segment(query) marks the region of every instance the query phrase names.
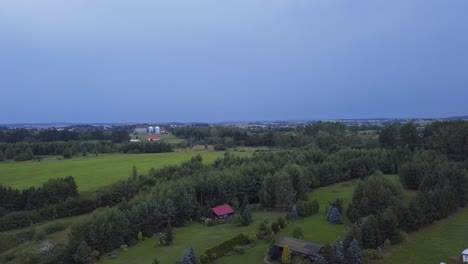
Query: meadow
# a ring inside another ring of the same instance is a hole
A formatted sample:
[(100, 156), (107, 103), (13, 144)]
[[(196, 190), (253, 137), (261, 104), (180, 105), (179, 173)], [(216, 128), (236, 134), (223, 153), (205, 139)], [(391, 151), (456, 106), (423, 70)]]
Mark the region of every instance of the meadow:
[[(198, 154), (202, 155), (204, 162), (209, 163), (224, 155), (224, 152), (189, 151), (185, 152), (178, 152), (147, 154), (113, 154), (94, 156), (78, 157), (68, 160), (61, 160), (50, 158), (40, 161), (12, 162), (4, 162), (0, 163), (0, 184), (7, 186), (22, 189), (34, 186), (39, 186), (51, 178), (73, 176), (78, 186), (79, 191), (91, 191), (106, 186), (110, 185), (116, 181), (125, 179), (131, 176), (133, 165), (137, 167), (139, 173), (146, 174), (152, 168), (158, 169), (168, 165), (176, 165), (188, 160), (192, 157)], [(250, 155), (252, 152), (232, 152), (238, 155)]]
[(420, 264), (431, 263), (460, 263), (461, 252), (468, 247), (468, 208), (463, 208), (456, 213), (443, 220), (434, 223), (427, 227), (408, 235), (405, 242), (391, 247), (384, 252), (384, 259), (378, 262), (378, 264), (405, 263), (416, 263)]

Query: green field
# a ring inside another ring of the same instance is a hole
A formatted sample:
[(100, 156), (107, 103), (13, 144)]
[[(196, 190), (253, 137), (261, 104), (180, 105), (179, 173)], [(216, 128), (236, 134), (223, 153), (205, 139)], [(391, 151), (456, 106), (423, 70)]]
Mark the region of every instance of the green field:
[[(167, 247), (159, 247), (153, 248), (154, 239), (148, 239), (134, 247), (130, 248), (127, 252), (119, 252), (122, 254), (116, 258), (105, 257), (99, 262), (106, 264), (141, 263), (151, 263), (152, 259), (157, 257), (161, 263), (173, 263), (181, 257), (182, 251), (192, 246), (195, 250), (197, 254), (208, 248), (218, 244), (240, 233), (249, 234), (256, 231), (260, 223), (267, 217), (272, 221), (276, 221), (279, 216), (285, 217), (285, 212), (254, 212), (253, 215), (254, 222), (248, 227), (236, 227), (227, 223), (212, 227), (208, 227), (197, 223), (193, 223), (185, 227), (175, 229), (176, 234), (173, 246)], [(329, 224), (325, 219), (325, 207), (329, 202), (339, 198), (345, 200), (345, 204), (351, 199), (356, 181), (353, 182), (341, 183), (326, 187), (320, 188), (309, 194), (311, 199), (318, 199), (320, 206), (320, 213), (316, 215), (291, 222), (286, 229), (281, 232), (278, 236), (291, 236), (294, 228), (298, 226), (303, 229), (304, 239), (314, 242), (319, 243), (333, 242), (335, 239), (343, 237), (346, 227), (346, 223), (343, 225), (337, 225)], [(260, 240), (257, 246), (247, 251), (244, 255), (219, 258), (216, 263), (261, 263), (268, 244)]]
[[(176, 144), (181, 143), (186, 141), (185, 139), (179, 138), (171, 134), (162, 134), (157, 136), (160, 136), (162, 142), (163, 141), (172, 144)], [(147, 135), (132, 135), (131, 138), (134, 139), (138, 139), (144, 142), (148, 141), (149, 134), (145, 134)]]
[[(131, 175), (133, 164), (137, 167), (139, 173), (145, 174), (152, 168), (161, 168), (167, 165), (175, 165), (187, 160), (197, 154), (201, 154), (205, 162), (212, 162), (218, 158), (223, 156), (225, 152), (179, 152), (148, 154), (115, 154), (95, 156), (82, 157), (66, 160), (49, 159), (42, 161), (14, 162), (4, 162), (0, 163), (0, 184), (17, 188), (27, 188), (33, 186), (40, 186), (50, 178), (55, 178), (69, 176), (74, 176), (80, 191), (94, 190), (101, 187), (107, 186), (118, 180), (125, 179)], [(249, 152), (233, 152), (239, 155), (249, 155)]]
[(408, 235), (405, 242), (394, 246), (385, 251), (383, 260), (378, 262), (380, 264), (403, 263), (415, 263), (420, 264), (439, 263), (443, 262), (448, 263), (460, 263), (461, 252), (468, 247), (468, 208), (464, 208), (455, 214), (443, 220), (437, 222), (417, 232)]

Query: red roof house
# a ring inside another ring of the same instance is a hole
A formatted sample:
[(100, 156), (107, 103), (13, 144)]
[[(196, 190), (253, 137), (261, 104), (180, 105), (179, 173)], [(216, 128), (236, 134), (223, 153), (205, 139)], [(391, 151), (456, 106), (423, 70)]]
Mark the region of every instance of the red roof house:
[(235, 213), (234, 212), (234, 211), (229, 205), (225, 204), (223, 205), (222, 205), (212, 208), (213, 216), (213, 218), (225, 218)]
[(159, 141), (160, 140), (160, 136), (152, 135), (148, 137), (148, 140), (151, 141)]

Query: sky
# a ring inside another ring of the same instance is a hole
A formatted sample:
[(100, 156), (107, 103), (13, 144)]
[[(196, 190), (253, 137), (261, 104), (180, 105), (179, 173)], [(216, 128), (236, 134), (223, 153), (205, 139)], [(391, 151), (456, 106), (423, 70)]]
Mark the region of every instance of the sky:
[(0, 0), (0, 123), (79, 122), (201, 122), (275, 120), (303, 120), (386, 117), (391, 118), (441, 117), (468, 115), (468, 0), (462, 0), (254, 0), (26, 0)]

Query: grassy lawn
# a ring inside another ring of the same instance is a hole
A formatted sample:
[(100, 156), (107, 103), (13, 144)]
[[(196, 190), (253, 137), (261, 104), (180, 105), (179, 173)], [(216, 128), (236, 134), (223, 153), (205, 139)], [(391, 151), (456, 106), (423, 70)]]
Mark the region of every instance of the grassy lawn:
[[(160, 136), (162, 142), (163, 141), (172, 144), (176, 144), (181, 143), (186, 141), (185, 139), (181, 138), (179, 138), (171, 134), (161, 134), (157, 136)], [(131, 138), (134, 139), (138, 139), (144, 142), (148, 141), (148, 136), (149, 138), (150, 134), (145, 134), (147, 135), (131, 135)]]
[[(123, 252), (116, 258), (105, 257), (99, 262), (104, 264), (137, 263), (151, 263), (152, 259), (157, 257), (161, 263), (173, 263), (178, 260), (185, 249), (191, 246), (195, 249), (196, 254), (200, 254), (204, 250), (220, 243), (240, 233), (249, 234), (256, 231), (260, 223), (267, 217), (271, 221), (275, 221), (280, 216), (284, 217), (286, 212), (253, 212), (254, 223), (247, 227), (235, 227), (229, 224), (224, 224), (212, 227), (204, 226), (200, 224), (194, 223), (182, 228), (177, 228), (174, 245), (169, 247), (159, 247), (153, 248), (154, 239), (149, 239), (131, 248), (127, 252)], [(320, 213), (316, 215), (295, 221), (289, 223), (288, 227), (281, 232), (277, 237), (287, 236), (291, 236), (295, 227), (300, 227), (303, 229), (304, 239), (318, 243), (332, 242), (336, 239), (343, 237), (348, 221), (343, 225), (337, 225), (329, 224), (325, 219), (325, 208), (328, 202), (340, 198), (344, 200), (346, 205), (351, 199), (356, 182), (341, 183), (330, 186), (317, 189), (310, 193), (310, 198), (319, 200), (320, 207)], [(218, 259), (216, 263), (261, 263), (264, 255), (269, 244), (260, 240), (255, 247), (250, 249), (243, 255), (237, 255)]]
[[(223, 156), (225, 152), (192, 152), (179, 152), (148, 154), (115, 154), (95, 156), (81, 157), (68, 160), (58, 160), (50, 159), (43, 161), (13, 162), (4, 162), (0, 163), (0, 184), (17, 188), (27, 188), (33, 186), (40, 186), (50, 178), (55, 178), (69, 176), (74, 176), (80, 191), (85, 191), (92, 190), (109, 185), (118, 180), (125, 179), (130, 176), (133, 165), (135, 165), (140, 173), (146, 174), (151, 168), (161, 168), (167, 165), (175, 165), (190, 159), (193, 155), (200, 154), (203, 156), (205, 162), (212, 162), (216, 159)], [(249, 155), (249, 152), (234, 152), (239, 155)]]
[(402, 263), (438, 263), (442, 262), (451, 263), (460, 263), (460, 256), (462, 251), (468, 247), (468, 208), (464, 208), (455, 214), (433, 224), (417, 232), (408, 235), (406, 241), (390, 248), (384, 252), (384, 259), (378, 262), (379, 264)]

